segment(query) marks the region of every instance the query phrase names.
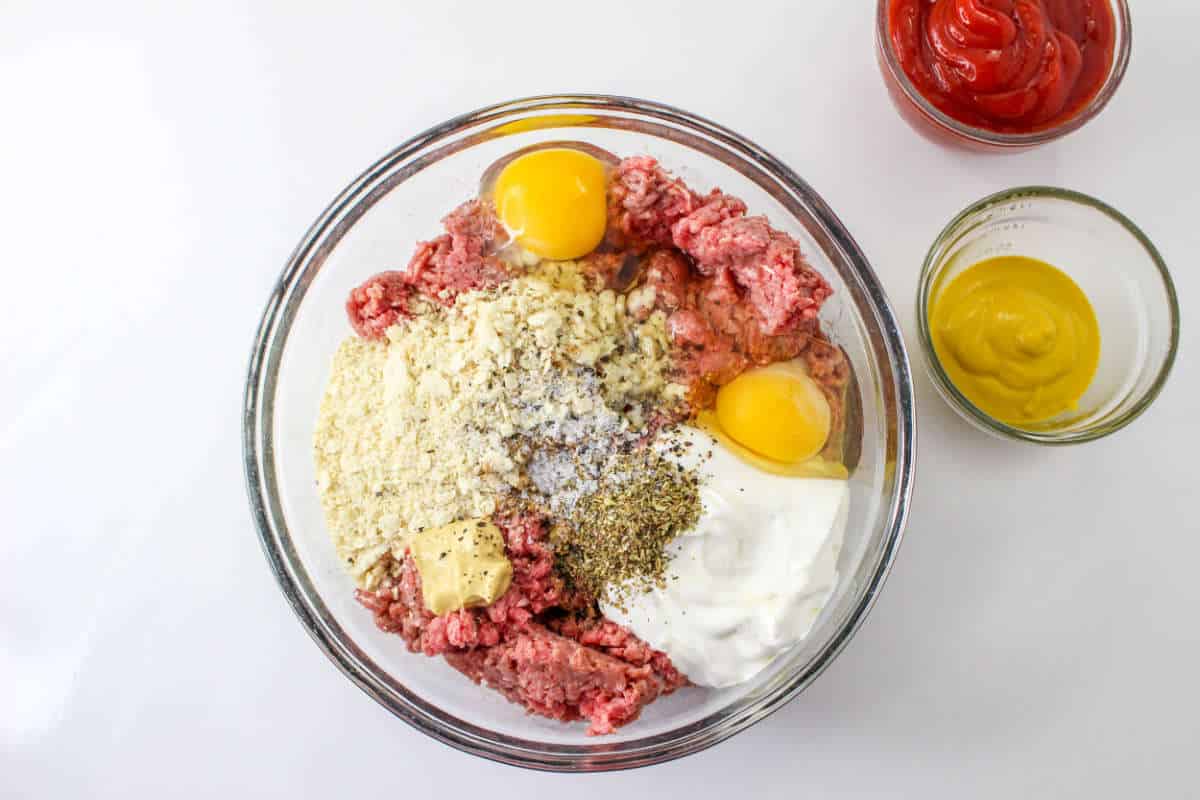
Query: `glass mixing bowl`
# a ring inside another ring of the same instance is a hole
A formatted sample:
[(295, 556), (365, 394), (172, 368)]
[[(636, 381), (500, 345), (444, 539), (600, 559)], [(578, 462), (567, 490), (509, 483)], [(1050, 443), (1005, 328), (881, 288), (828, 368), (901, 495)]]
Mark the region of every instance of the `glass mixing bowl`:
[[(898, 547), (907, 512), (913, 476), (914, 416), (910, 369), (896, 318), (867, 260), (833, 212), (790, 168), (734, 132), (678, 109), (628, 98), (583, 95), (530, 98), (487, 108), (453, 119), (413, 138), (371, 166), (335, 199), (299, 243), (269, 300), (255, 342), (245, 391), (244, 460), (251, 506), (264, 550), (283, 592), (309, 633), (336, 665), (364, 691), (410, 725), (456, 748), (501, 762), (546, 770), (593, 771), (648, 765), (697, 752), (747, 728), (793, 699), (829, 665), (861, 624), (881, 588)], [(848, 409), (851, 421), (851, 514), (839, 565), (840, 583), (809, 638), (747, 684), (721, 691), (687, 688), (648, 706), (641, 719), (610, 736), (587, 738), (582, 724), (567, 725), (527, 714), (495, 693), (472, 684), (444, 662), (409, 653), (400, 637), (376, 630), (371, 615), (354, 601), (352, 580), (341, 568), (327, 533), (316, 489), (311, 442), (319, 402), (336, 345), (351, 333), (342, 306), (349, 290), (374, 272), (405, 267), (416, 242), (437, 235), (441, 216), (476, 192), (480, 174), (499, 157), (528, 145), (555, 140), (584, 142), (620, 155), (651, 154), (701, 191), (718, 185), (797, 238), (812, 264), (826, 276), (836, 292), (821, 312), (826, 331), (848, 354), (854, 373)]]
[[(1180, 315), (1175, 287), (1162, 257), (1147, 236), (1124, 215), (1095, 198), (1066, 189), (1034, 186), (1011, 189), (984, 198), (957, 215), (934, 242), (925, 260), (918, 289), (917, 317), (924, 360), (936, 389), (960, 416), (981, 430), (1005, 438), (1047, 445), (1063, 445), (1095, 440), (1120, 430), (1142, 414), (1162, 391), (1174, 362), (1179, 341)], [(1071, 277), (1091, 301), (1100, 328), (1101, 352), (1095, 376), (1075, 409), (1047, 420), (1018, 427), (998, 420), (975, 405), (955, 386), (938, 358), (930, 325), (930, 310), (942, 290), (966, 268), (992, 257), (1027, 256), (1053, 265)]]

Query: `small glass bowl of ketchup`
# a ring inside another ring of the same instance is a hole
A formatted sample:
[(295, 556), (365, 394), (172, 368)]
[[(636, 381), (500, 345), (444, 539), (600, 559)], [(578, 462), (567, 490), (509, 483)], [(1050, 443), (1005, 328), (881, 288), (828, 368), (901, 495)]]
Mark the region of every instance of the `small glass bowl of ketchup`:
[(1121, 84), (1130, 56), (1131, 24), (1126, 0), (878, 0), (876, 50), (885, 83), (898, 110), (915, 130), (940, 143), (988, 151), (1026, 149), (1057, 139), (1080, 128), (1101, 112)]

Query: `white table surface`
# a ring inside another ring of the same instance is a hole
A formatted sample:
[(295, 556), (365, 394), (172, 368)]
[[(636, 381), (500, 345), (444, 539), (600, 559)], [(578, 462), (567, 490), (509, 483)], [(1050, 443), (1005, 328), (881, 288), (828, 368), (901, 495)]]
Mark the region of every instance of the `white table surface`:
[(4, 246), (0, 303), (0, 797), (432, 797), (448, 777), (476, 797), (639, 795), (651, 791), (673, 797), (1197, 798), (1200, 559), (1196, 323), (1186, 319), (1180, 358), (1168, 389), (1145, 417), (1114, 438), (1074, 449), (1045, 450), (990, 440), (959, 422), (939, 400), (915, 359), (920, 426), (917, 490), (904, 547), (876, 610), (842, 656), (800, 699), (753, 729), (702, 755), (646, 771), (590, 777), (543, 776), (466, 757), (407, 728), (349, 684), (309, 639), (275, 587), (250, 522), (240, 463), (239, 414), (244, 368), (260, 310), (292, 247), (330, 198), (372, 160), (407, 137), (454, 114), (502, 99), (557, 90), (602, 91), (664, 100), (726, 123), (782, 157), (826, 197), (864, 248), (898, 309), (913, 349), (912, 299), (924, 250), (952, 213), (986, 193), (1023, 183), (1055, 183), (1101, 196), (1140, 222), (1173, 267), (1186, 318), (1199, 287), (1200, 9), (1190, 0), (1137, 0), (1133, 61), (1123, 88), (1100, 119), (1067, 140), (1015, 158), (948, 153), (912, 135), (889, 106), (873, 59), (872, 4), (864, 0), (742, 1), (719, 13), (694, 2), (603, 2), (584, 14), (568, 2), (209, 3), (3, 3), (0, 46), (0, 202)]

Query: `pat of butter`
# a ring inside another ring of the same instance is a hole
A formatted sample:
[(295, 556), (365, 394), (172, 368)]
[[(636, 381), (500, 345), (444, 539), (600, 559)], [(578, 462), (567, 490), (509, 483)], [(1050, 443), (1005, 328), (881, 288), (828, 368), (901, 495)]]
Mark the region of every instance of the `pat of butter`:
[(417, 533), (410, 545), (410, 550), (421, 578), (424, 602), (430, 612), (440, 615), (471, 606), (489, 605), (503, 595), (511, 583), (513, 567), (506, 556), (503, 535), (492, 522), (481, 519), (467, 519)]

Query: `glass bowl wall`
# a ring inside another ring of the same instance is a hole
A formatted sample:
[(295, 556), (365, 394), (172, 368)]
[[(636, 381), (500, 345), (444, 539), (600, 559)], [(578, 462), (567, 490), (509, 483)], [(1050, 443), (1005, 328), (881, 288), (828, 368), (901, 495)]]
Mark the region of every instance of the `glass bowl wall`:
[[(314, 640), (350, 679), (401, 719), (453, 747), (502, 762), (546, 770), (585, 771), (626, 768), (664, 761), (701, 750), (757, 722), (795, 697), (834, 659), (861, 623), (881, 587), (900, 541), (912, 483), (914, 423), (909, 365), (894, 314), (864, 256), (831, 210), (794, 172), (750, 142), (720, 126), (671, 107), (615, 96), (530, 97), (461, 116), (419, 135), (376, 162), (333, 201), (297, 247), (271, 296), (254, 346), (245, 395), (244, 424), (245, 467), (252, 509), (266, 555), (285, 595)], [(480, 174), (496, 159), (523, 146), (558, 140), (586, 142), (620, 155), (651, 154), (701, 192), (718, 185), (797, 238), (811, 263), (827, 277), (837, 293), (821, 314), (827, 331), (849, 356), (855, 375), (851, 399), (856, 425), (849, 528), (840, 563), (841, 583), (810, 637), (750, 683), (724, 691), (686, 689), (648, 706), (641, 719), (609, 737), (586, 737), (583, 725), (567, 725), (528, 715), (493, 692), (475, 686), (443, 662), (408, 653), (401, 638), (380, 632), (354, 599), (352, 581), (339, 565), (325, 527), (316, 491), (311, 442), (316, 413), (335, 347), (350, 332), (342, 306), (349, 290), (376, 271), (404, 268), (416, 242), (439, 234), (441, 216), (476, 192)]]

